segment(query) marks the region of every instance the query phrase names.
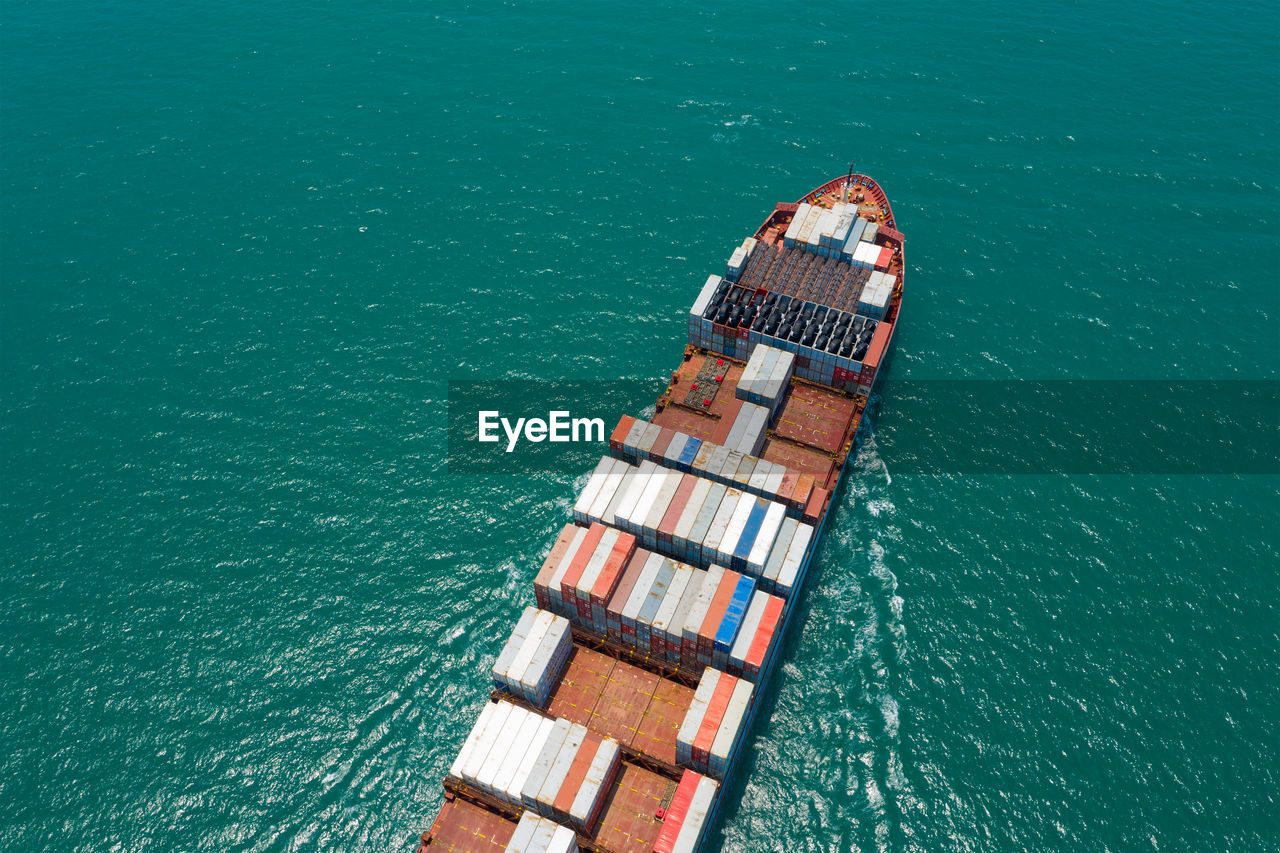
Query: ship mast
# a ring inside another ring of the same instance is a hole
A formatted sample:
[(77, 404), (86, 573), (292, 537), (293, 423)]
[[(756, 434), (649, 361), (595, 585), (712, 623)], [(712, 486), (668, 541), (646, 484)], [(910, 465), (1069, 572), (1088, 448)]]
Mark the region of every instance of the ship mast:
[(844, 189), (843, 200), (842, 198), (843, 203), (847, 203), (853, 181), (854, 167), (854, 162), (851, 161)]

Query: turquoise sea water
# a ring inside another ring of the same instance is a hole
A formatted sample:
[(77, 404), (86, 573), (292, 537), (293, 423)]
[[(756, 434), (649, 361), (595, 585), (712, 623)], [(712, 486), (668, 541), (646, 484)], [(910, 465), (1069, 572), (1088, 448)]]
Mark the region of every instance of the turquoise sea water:
[[(884, 185), (908, 240), (909, 290), (890, 375), (900, 379), (1276, 379), (1280, 360), (1280, 12), (1260, 2), (627, 5), (619, 3), (12, 3), (0, 7), (0, 505), (2, 523), (0, 849), (408, 851), (441, 802), (440, 780), (486, 694), (485, 677), (580, 479), (560, 471), (504, 478), (444, 471), (445, 380), (484, 377), (660, 378), (674, 366), (696, 288), (771, 209), (856, 163)], [(1280, 557), (1277, 477), (899, 475), (873, 438), (847, 479), (745, 764), (710, 849), (730, 851), (964, 850), (1265, 851), (1280, 846)], [(878, 430), (911, 416), (882, 399)]]

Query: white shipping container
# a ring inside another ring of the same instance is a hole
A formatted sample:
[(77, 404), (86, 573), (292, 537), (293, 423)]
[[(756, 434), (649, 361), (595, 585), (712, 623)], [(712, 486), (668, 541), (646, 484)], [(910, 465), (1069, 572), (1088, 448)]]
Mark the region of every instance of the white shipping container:
[(556, 833), (560, 825), (544, 817), (537, 816), (539, 823), (535, 830), (528, 853), (546, 853), (553, 842)]
[(709, 611), (712, 602), (724, 575), (725, 569), (718, 565), (712, 565), (703, 575), (699, 592), (685, 617), (682, 629), (682, 641), (696, 647), (698, 632)]
[(460, 778), (468, 782), (474, 783), (475, 778), (487, 759), (493, 745), (503, 730), (505, 726), (511, 710), (514, 706), (506, 702), (498, 702), (496, 708), (489, 718), (483, 731), (474, 748), (461, 770)]
[(869, 242), (874, 242), (876, 236), (879, 228), (877, 223), (868, 222), (868, 223), (860, 238), (862, 241)]
[(556, 825), (552, 836), (545, 849), (545, 853), (576, 853), (579, 849), (575, 833), (567, 827)]
[(636, 534), (640, 533), (643, 520), (666, 481), (668, 472), (655, 466), (654, 471), (632, 510), (626, 519), (623, 528), (629, 532)]
[(551, 606), (553, 610), (563, 610), (561, 584), (564, 576), (583, 544), (588, 532), (587, 528), (579, 528), (575, 533), (569, 546), (548, 583)]
[(506, 801), (518, 806), (523, 806), (521, 793), (538, 757), (546, 746), (555, 724), (555, 720), (547, 717), (539, 717), (536, 732), (529, 742), (529, 748), (525, 751), (515, 773), (505, 789)]
[[(623, 626), (629, 626), (634, 629), (636, 625), (636, 620), (666, 558), (657, 553), (651, 553), (646, 562), (621, 612), (621, 621)], [(630, 635), (624, 631), (623, 641), (634, 646), (634, 630)]]
[(805, 245), (806, 251), (810, 251), (818, 245), (820, 224), (829, 211), (825, 208), (815, 206), (811, 221), (807, 226), (807, 230), (801, 235), (801, 240)]
[(692, 471), (696, 473), (702, 473), (708, 468), (718, 446), (708, 441), (703, 441), (690, 466)]
[(498, 703), (490, 701), (485, 704), (478, 718), (451, 767), (449, 775), (455, 778), (462, 779), (462, 769), (473, 753), (483, 733), (487, 728), (489, 720), (498, 708)]
[(691, 315), (695, 315), (700, 318), (707, 308), (722, 280), (720, 276), (710, 274), (693, 305), (691, 311)]
[(537, 811), (545, 817), (552, 818), (552, 806), (565, 780), (573, 762), (587, 735), (587, 729), (577, 724), (571, 724), (571, 729), (559, 754), (553, 762), (537, 798)]
[(797, 247), (806, 248), (810, 242), (810, 236), (818, 220), (824, 212), (822, 208), (815, 206), (811, 206), (806, 219), (796, 237), (796, 243)]
[(786, 516), (786, 508), (783, 504), (776, 502), (770, 502), (758, 534), (746, 559), (748, 569), (758, 577), (762, 576), (765, 570), (766, 563), (774, 547)]
[(576, 521), (582, 521), (586, 515), (600, 489), (605, 474), (612, 469), (615, 460), (611, 457), (605, 456), (598, 462), (573, 507), (573, 516)]
[(642, 459), (646, 456), (661, 433), (661, 428), (651, 423), (646, 422), (636, 447), (637, 452)]
[(506, 847), (506, 853), (535, 853), (535, 849), (530, 846), (539, 827), (539, 822), (543, 819), (532, 812), (525, 811), (522, 815), (513, 834)]
[(765, 459), (758, 459), (754, 468), (748, 481), (748, 490), (755, 494), (764, 495), (764, 489), (773, 465)]
[(570, 624), (568, 620), (561, 617), (554, 617), (554, 621), (549, 628), (525, 671), (517, 678), (525, 699), (541, 707), (550, 689), (551, 683), (558, 679), (571, 651), (572, 639)]
[(635, 511), (636, 503), (640, 501), (640, 497), (653, 481), (654, 475), (658, 473), (658, 466), (646, 460), (640, 463), (640, 469), (636, 474), (635, 481), (618, 505), (618, 509), (613, 518), (613, 523), (626, 530), (627, 519)]
[(721, 506), (725, 501), (727, 487), (719, 483), (713, 483), (706, 499), (701, 506), (698, 517), (689, 532), (689, 543), (687, 551), (692, 561), (701, 564), (706, 561), (701, 560), (705, 547), (705, 542), (710, 528)]
[(736, 489), (728, 489), (713, 518), (701, 543), (701, 551), (704, 561), (715, 561), (715, 557), (719, 544), (724, 537), (729, 523), (744, 493)]
[(765, 345), (758, 376), (752, 388), (753, 396), (752, 402), (759, 404), (764, 400), (771, 398), (769, 383), (778, 360), (784, 353), (784, 351)]
[(641, 437), (643, 436), (647, 422), (641, 419), (636, 419), (623, 441), (624, 455), (628, 455), (632, 457), (636, 456), (636, 447)]
[(493, 667), (494, 680), (500, 686), (506, 686), (510, 681), (510, 666), (528, 636), (529, 631), (539, 610), (536, 606), (526, 606), (515, 626), (510, 637), (499, 654)]
[(690, 437), (683, 433), (677, 431), (663, 454), (663, 459), (662, 466), (669, 468), (674, 469), (682, 451)]
[(734, 394), (740, 399), (748, 399), (752, 383), (757, 380), (764, 357), (768, 349), (758, 344), (753, 350), (738, 381)]
[(787, 472), (786, 467), (781, 465), (774, 465), (771, 472), (765, 482), (764, 491), (767, 496), (775, 497), (777, 496)]
[(695, 853), (708, 826), (708, 821), (719, 785), (711, 778), (704, 776), (699, 781), (671, 853)]
[[(725, 439), (724, 446), (732, 451), (739, 448), (742, 440), (742, 436), (745, 425), (745, 421), (741, 420), (736, 413), (730, 429)], [(721, 471), (709, 472), (716, 475), (722, 475), (722, 470)]]
[(784, 591), (780, 594), (789, 595), (796, 582), (799, 572), (803, 565), (808, 547), (815, 529), (810, 525), (802, 523), (797, 526), (796, 532), (788, 546), (787, 553), (780, 569), (777, 584), (778, 589)]
[(783, 522), (777, 538), (765, 564), (765, 570), (762, 576), (771, 586), (775, 584), (777, 580), (791, 541), (800, 523), (796, 518), (786, 517)]
[(860, 238), (868, 222), (865, 218), (860, 217), (855, 219), (851, 227), (849, 234), (844, 243), (841, 252), (841, 256), (843, 260), (850, 261), (856, 248), (860, 242)]
[(867, 242), (860, 242), (854, 250), (853, 255), (854, 262), (870, 267), (874, 267), (876, 261), (878, 260), (880, 252), (879, 247)]
[(757, 499), (754, 495), (740, 493), (741, 497), (738, 498), (726, 527), (725, 532), (721, 540), (716, 546), (716, 561), (731, 565), (734, 549), (744, 530), (747, 521), (755, 505)]
[(606, 522), (605, 510), (611, 502), (625, 475), (633, 467), (621, 459), (614, 459), (614, 465), (604, 475), (599, 489), (586, 514), (586, 520)]
[(798, 207), (784, 235), (784, 246), (789, 248), (797, 237), (811, 206), (807, 203), (801, 203)]
[(521, 788), (521, 801), (525, 808), (537, 811), (537, 797), (555, 761), (562, 749), (574, 725), (570, 721), (557, 718), (554, 722), (550, 733), (524, 784)]
[(617, 512), (635, 484), (637, 479), (641, 477), (639, 468), (632, 466), (625, 475), (608, 506), (604, 510), (602, 517), (597, 520), (606, 525), (615, 526), (617, 522)]
[(746, 253), (740, 246), (732, 252), (727, 265), (728, 279), (732, 281), (736, 281), (746, 263)]
[(645, 541), (656, 546), (657, 538), (657, 530), (671, 503), (681, 483), (686, 475), (668, 469), (663, 485), (659, 491), (657, 496), (642, 522)]
[(745, 664), (745, 658), (748, 653), (758, 631), (768, 598), (768, 594), (759, 590), (755, 590), (738, 634), (729, 652), (730, 672), (737, 671), (740, 675)]
[(677, 734), (677, 765), (688, 766), (692, 760), (692, 745), (701, 726), (713, 694), (721, 676), (721, 672), (708, 666), (703, 671), (689, 708), (684, 717)]
[(848, 209), (847, 206), (842, 206), (841, 211), (837, 225), (832, 234), (831, 245), (833, 249), (840, 250), (846, 241), (851, 230), (857, 213)]
[(754, 685), (749, 681), (742, 679), (735, 685), (726, 709), (724, 718), (713, 742), (708, 763), (709, 775), (722, 779), (741, 735), (753, 695)]
[(553, 614), (546, 611), (539, 611), (530, 629), (529, 634), (513, 661), (508, 673), (510, 679), (513, 686), (518, 684), (520, 678), (527, 669), (543, 638), (557, 617)]
[(499, 769), (491, 781), (489, 790), (495, 797), (504, 802), (513, 802), (508, 791), (512, 781), (529, 753), (535, 751), (534, 742), (542, 724), (547, 718), (535, 713), (527, 713)]
[(833, 234), (838, 223), (838, 214), (833, 210), (828, 210), (821, 218), (815, 236), (814, 243), (821, 247), (825, 247), (830, 246)]
[(687, 502), (672, 532), (673, 547), (684, 547), (688, 540), (689, 531), (696, 519), (698, 512), (706, 498), (712, 485), (711, 481), (702, 478), (698, 478), (690, 494)]
[(672, 578), (668, 584), (665, 595), (651, 622), (652, 636), (666, 639), (670, 638), (670, 628), (677, 609), (691, 581), (696, 570), (684, 563), (677, 563)]
[(707, 575), (707, 571), (691, 568), (693, 572), (684, 592), (669, 622), (665, 639), (668, 644), (667, 656), (670, 660), (677, 661), (683, 660), (682, 646), (684, 625), (688, 612), (698, 598), (703, 581)]
[(507, 721), (495, 742), (486, 760), (476, 775), (475, 783), (483, 790), (493, 793), (497, 790), (496, 781), (506, 762), (512, 758), (513, 747), (517, 742), (517, 738), (533, 714), (518, 706), (512, 706)]
[(575, 824), (584, 828), (595, 813), (599, 804), (605, 793), (605, 784), (613, 774), (620, 760), (620, 749), (618, 743), (611, 738), (605, 738), (599, 746), (591, 762), (569, 810), (569, 816)]

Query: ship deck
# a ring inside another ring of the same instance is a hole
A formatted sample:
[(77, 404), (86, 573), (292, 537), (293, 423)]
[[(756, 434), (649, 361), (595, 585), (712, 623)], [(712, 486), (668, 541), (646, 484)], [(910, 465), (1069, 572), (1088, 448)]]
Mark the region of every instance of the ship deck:
[(437, 851), (453, 853), (500, 853), (505, 850), (516, 828), (517, 823), (487, 808), (452, 794), (446, 794), (445, 801), (430, 831), (422, 837), (418, 853), (433, 853)]
[[(812, 476), (826, 489), (834, 486), (860, 420), (864, 405), (861, 399), (815, 384), (795, 380), (760, 457)], [(695, 351), (678, 367), (651, 420), (655, 424), (685, 433), (705, 441), (722, 442), (742, 402), (736, 395), (736, 386), (745, 364), (722, 355)], [(707, 367), (714, 367), (715, 375), (724, 377), (718, 384), (697, 381)], [(691, 393), (694, 405), (688, 404)]]
[(667, 772), (676, 775), (676, 738), (679, 727), (692, 702), (693, 688), (595, 650), (575, 644), (564, 673), (550, 697), (546, 713), (578, 723), (603, 736), (614, 738), (627, 750), (669, 768)]
[[(651, 853), (663, 825), (659, 816), (671, 803), (682, 769), (676, 765), (676, 734), (691, 704), (698, 671), (673, 667), (574, 627), (572, 653), (542, 713), (574, 722), (620, 742), (623, 754), (621, 766), (591, 835), (578, 837), (581, 848), (596, 853)], [(812, 477), (828, 494), (804, 510), (818, 531), (805, 555), (805, 569), (816, 547), (864, 411), (867, 398), (794, 377), (759, 457)], [(742, 284), (848, 310), (862, 288), (858, 277), (821, 259), (804, 260), (782, 245), (783, 236), (800, 202), (828, 207), (843, 197), (850, 179), (843, 175), (814, 190), (797, 203), (777, 205), (755, 235), (768, 249), (742, 272)], [(742, 404), (735, 393), (745, 362), (689, 345), (658, 402), (651, 423), (722, 445)], [(430, 831), (422, 836), (418, 852), (447, 851), (477, 853), (504, 850), (516, 829), (520, 811), (452, 777), (445, 779), (445, 800)], [(881, 324), (888, 327), (889, 341), (900, 309), (905, 258), (888, 201), (877, 184), (866, 176), (854, 175), (849, 201), (858, 205), (859, 214), (890, 229), (881, 241), (895, 249), (889, 269), (900, 281)], [(532, 708), (523, 701), (495, 690), (495, 697)], [(798, 608), (788, 606), (780, 637)]]

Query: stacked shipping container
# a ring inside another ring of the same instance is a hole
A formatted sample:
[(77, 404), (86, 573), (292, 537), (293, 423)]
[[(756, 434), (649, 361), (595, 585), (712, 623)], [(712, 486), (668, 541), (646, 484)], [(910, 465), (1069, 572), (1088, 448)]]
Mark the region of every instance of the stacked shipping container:
[(532, 811), (524, 811), (515, 831), (506, 848), (507, 853), (577, 853), (578, 848), (576, 835), (571, 829), (541, 817)]
[(534, 607), (526, 607), (510, 638), (499, 655), (493, 669), (494, 682), (497, 686), (538, 706), (544, 706), (552, 688), (559, 679), (572, 646), (570, 626), (568, 620)]
[(677, 762), (681, 765), (721, 780), (745, 732), (745, 725), (755, 692), (753, 683), (708, 667), (703, 673), (691, 704), (677, 733)]
[(737, 398), (767, 408), (770, 414), (770, 421), (777, 414), (789, 389), (795, 362), (795, 354), (763, 344), (754, 347), (735, 388)]
[[(802, 517), (814, 487), (813, 478), (806, 479), (781, 465), (713, 443), (690, 439), (684, 446), (678, 459), (661, 458), (659, 462), (647, 466), (643, 460), (639, 469), (624, 473), (611, 502), (606, 507), (603, 515), (592, 517), (578, 514), (575, 503), (575, 520), (584, 523), (594, 520), (623, 526), (616, 518), (620, 508), (633, 508), (638, 495), (623, 489), (641, 488), (663, 469), (692, 473), (696, 479), (706, 479), (783, 504), (791, 516)], [(632, 436), (662, 429), (644, 421), (627, 416), (620, 421), (610, 445), (612, 453), (632, 462), (641, 458)], [(705, 496), (705, 492), (680, 493), (677, 486), (677, 494), (684, 495), (684, 505), (691, 505), (698, 495)], [(659, 530), (658, 542), (666, 541), (671, 532)], [(591, 485), (591, 480), (577, 500), (581, 504)], [(603, 460), (595, 470), (602, 470)]]
[(712, 779), (692, 771), (686, 770), (677, 786), (663, 820), (662, 829), (653, 846), (653, 853), (694, 853), (699, 847), (710, 826), (710, 814), (720, 785)]
[[(588, 834), (594, 826), (619, 767), (621, 752), (618, 742), (610, 738), (604, 738), (575, 723), (561, 719), (555, 721), (547, 738), (538, 750), (521, 790), (521, 805), (544, 817), (569, 826), (579, 833)], [(514, 749), (527, 755), (529, 751), (517, 744)]]

